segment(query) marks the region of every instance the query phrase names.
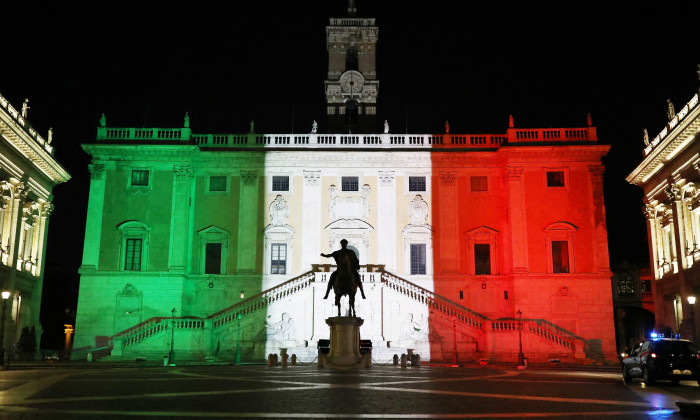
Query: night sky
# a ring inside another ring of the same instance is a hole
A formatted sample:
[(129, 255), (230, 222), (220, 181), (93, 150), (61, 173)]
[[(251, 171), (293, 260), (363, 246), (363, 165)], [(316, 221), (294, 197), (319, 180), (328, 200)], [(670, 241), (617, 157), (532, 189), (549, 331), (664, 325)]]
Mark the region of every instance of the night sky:
[[(50, 224), (42, 315), (45, 331), (42, 348), (61, 347), (63, 324), (74, 322), (89, 184), (88, 159), (79, 144), (94, 142), (99, 115), (105, 112), (108, 126), (182, 127), (184, 112), (189, 112), (194, 133), (243, 133), (253, 118), (257, 132), (277, 133), (308, 132), (314, 119), (323, 133), (324, 85), (327, 69), (325, 30), (329, 17), (345, 17), (346, 0), (190, 2), (186, 5), (144, 0), (97, 2), (85, 7), (67, 2), (14, 1), (2, 5), (1, 25), (0, 92), (19, 110), (25, 97), (30, 99), (29, 121), (43, 136), (53, 126), (56, 159), (72, 174), (72, 180), (53, 189), (55, 208)], [(359, 16), (376, 18), (379, 29), (377, 69), (380, 82), (378, 120), (389, 120), (392, 132), (431, 133), (444, 131), (444, 121), (449, 119), (452, 133), (505, 133), (510, 113), (517, 127), (583, 127), (590, 111), (601, 142), (612, 145), (604, 178), (611, 265), (626, 261), (639, 265), (649, 264), (640, 188), (627, 184), (625, 178), (642, 159), (642, 129), (646, 126), (652, 139), (665, 125), (667, 97), (680, 109), (699, 88), (697, 65), (700, 61), (699, 1), (578, 2), (464, 1), (356, 0)]]

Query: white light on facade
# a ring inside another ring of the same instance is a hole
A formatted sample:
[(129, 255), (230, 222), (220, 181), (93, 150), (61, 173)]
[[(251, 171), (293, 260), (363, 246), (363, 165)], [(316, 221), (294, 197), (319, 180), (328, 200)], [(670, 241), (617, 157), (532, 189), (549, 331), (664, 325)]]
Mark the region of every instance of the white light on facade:
[(690, 305), (694, 305), (696, 300), (696, 297), (694, 296), (688, 296), (687, 298), (688, 302)]

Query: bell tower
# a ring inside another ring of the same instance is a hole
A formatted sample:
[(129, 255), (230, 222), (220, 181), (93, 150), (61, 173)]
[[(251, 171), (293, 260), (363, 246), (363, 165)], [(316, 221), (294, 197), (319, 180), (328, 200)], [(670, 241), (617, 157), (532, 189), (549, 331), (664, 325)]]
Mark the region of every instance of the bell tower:
[(377, 131), (376, 116), (377, 112), (376, 108), (379, 84), (376, 72), (376, 45), (378, 37), (378, 28), (375, 24), (375, 18), (358, 18), (354, 0), (349, 0), (347, 17), (331, 18), (327, 27), (328, 73), (325, 83), (326, 103), (326, 130), (335, 133), (373, 133)]

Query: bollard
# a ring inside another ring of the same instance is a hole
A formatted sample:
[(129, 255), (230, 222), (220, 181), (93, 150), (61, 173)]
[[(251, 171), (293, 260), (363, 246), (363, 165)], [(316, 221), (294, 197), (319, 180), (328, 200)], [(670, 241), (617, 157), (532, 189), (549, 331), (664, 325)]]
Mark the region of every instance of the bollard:
[(371, 349), (366, 353), (364, 355), (364, 367), (368, 368), (371, 367), (371, 359), (372, 361)]
[(318, 368), (324, 368), (325, 364), (325, 356), (323, 352), (319, 349), (318, 352)]
[(292, 365), (296, 365), (297, 361), (297, 357), (296, 354), (292, 354), (291, 359), (291, 363)]
[(412, 366), (416, 367), (420, 367), (421, 362), (420, 361), (420, 355), (418, 354), (414, 354), (414, 359), (412, 362)]
[(277, 354), (273, 354), (273, 363), (274, 365), (278, 365), (279, 363), (279, 355)]
[(281, 355), (281, 364), (282, 368), (287, 368), (288, 364), (288, 353), (287, 355), (286, 352)]
[(267, 363), (268, 367), (272, 366), (273, 362), (273, 354), (269, 353), (271, 354), (268, 354)]
[(407, 366), (407, 356), (406, 354), (402, 354), (401, 357), (401, 367), (404, 368)]
[(163, 359), (163, 366), (168, 366), (169, 362), (169, 358), (168, 356), (164, 356)]
[(393, 364), (394, 366), (398, 365), (398, 355), (396, 354), (394, 354), (393, 359)]
[(91, 352), (88, 352), (87, 355), (87, 362), (91, 362), (93, 361), (93, 357)]

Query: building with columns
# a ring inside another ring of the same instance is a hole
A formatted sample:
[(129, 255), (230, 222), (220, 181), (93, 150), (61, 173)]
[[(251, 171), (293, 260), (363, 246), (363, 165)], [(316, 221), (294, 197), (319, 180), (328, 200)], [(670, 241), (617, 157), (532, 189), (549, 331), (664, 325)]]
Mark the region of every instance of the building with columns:
[(493, 134), (422, 133), (399, 135), (376, 128), (378, 81), (374, 62), (378, 32), (373, 18), (356, 18), (351, 1), (347, 18), (331, 18), (327, 31), (329, 70), (326, 85), (328, 131), (303, 134), (210, 134), (191, 131), (187, 115), (182, 128), (110, 127), (103, 118), (95, 142), (82, 147), (93, 158), (73, 357), (102, 348), (111, 358), (161, 358), (173, 351), (176, 358), (260, 361), (283, 348), (303, 361), (313, 361), (318, 341), (329, 337), (325, 319), (338, 313), (331, 299), (323, 299), (334, 262), (319, 256), (339, 248), (342, 238), (359, 257), (366, 300), (356, 299), (357, 315), (365, 319), (360, 335), (373, 343), (373, 357), (380, 362), (413, 348), (425, 360), (468, 361), (472, 360), (517, 361), (523, 355), (532, 361), (565, 360), (575, 363), (601, 363), (614, 360), (616, 351), (602, 181), (602, 158), (610, 147), (599, 143), (592, 120), (572, 128), (516, 128), (513, 117), (502, 132)]
[(700, 260), (700, 153), (700, 143), (697, 138), (700, 128), (700, 109), (697, 92), (677, 113), (673, 104), (668, 100), (667, 123), (657, 136), (650, 140), (646, 128), (644, 132), (644, 160), (627, 176), (627, 181), (644, 189), (644, 211), (646, 215), (652, 276), (654, 281), (656, 330), (666, 334), (677, 334), (695, 340), (700, 336), (698, 330), (698, 315), (695, 309), (695, 299), (700, 291), (700, 265), (695, 262)]
[(52, 130), (45, 139), (29, 124), (27, 99), (20, 108), (16, 108), (0, 94), (0, 288), (11, 293), (8, 300), (2, 303), (6, 305), (4, 324), (4, 350), (9, 351), (18, 340), (23, 327), (35, 327), (38, 342), (42, 330), (39, 320), (49, 219), (53, 208), (51, 192), (54, 186), (69, 180), (70, 176), (53, 157)]

